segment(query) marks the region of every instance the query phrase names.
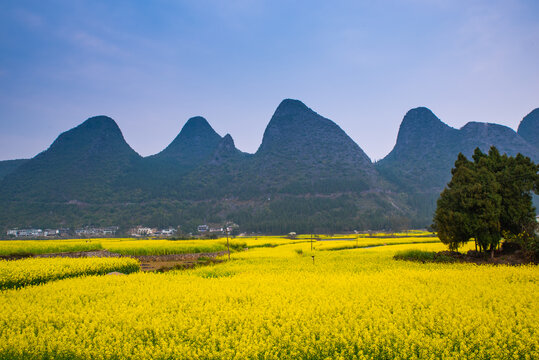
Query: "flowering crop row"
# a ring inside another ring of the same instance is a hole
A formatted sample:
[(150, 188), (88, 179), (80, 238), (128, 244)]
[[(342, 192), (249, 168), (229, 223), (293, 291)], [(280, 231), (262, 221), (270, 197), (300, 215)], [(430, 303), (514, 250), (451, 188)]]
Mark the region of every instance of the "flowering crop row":
[[(70, 240), (48, 240), (0, 241), (0, 255), (31, 254), (39, 254), (69, 252), (91, 251), (96, 250), (107, 250), (125, 255), (161, 255), (176, 254), (217, 252), (226, 250), (226, 239), (208, 240), (183, 240), (179, 241), (161, 240), (108, 239), (72, 239)], [(245, 242), (232, 239), (230, 242), (232, 248), (238, 248), (246, 246)]]
[[(221, 238), (208, 240), (181, 240), (175, 241), (159, 239), (146, 240), (136, 239), (92, 239), (50, 240), (0, 241), (0, 255), (27, 254), (38, 254), (100, 250), (104, 249), (121, 254), (134, 256), (145, 255), (161, 255), (195, 253), (204, 253), (217, 252), (226, 250), (226, 239)], [(316, 247), (321, 250), (338, 250), (348, 248), (395, 244), (400, 243), (436, 242), (440, 240), (434, 237), (377, 238), (353, 235), (335, 235), (334, 238), (350, 240), (333, 240), (328, 235), (320, 238), (328, 241), (316, 241)], [(291, 239), (283, 237), (265, 236), (247, 238), (229, 239), (232, 249), (266, 247), (273, 247), (283, 245), (310, 242), (310, 236), (303, 235), (296, 239)]]
[(140, 265), (138, 260), (130, 258), (29, 258), (21, 260), (11, 261), (0, 260), (0, 289), (7, 289), (48, 282), (48, 281), (80, 276), (85, 275), (104, 274), (115, 271), (125, 273), (130, 273), (140, 270)]
[(18, 254), (20, 255), (27, 254), (43, 254), (50, 253), (73, 252), (99, 250), (103, 249), (101, 242), (94, 240), (19, 240), (11, 240), (7, 241), (0, 241), (0, 255), (2, 256)]
[(409, 237), (395, 238), (379, 238), (361, 237), (356, 239), (331, 241), (331, 240), (317, 242), (315, 247), (319, 250), (340, 250), (358, 248), (372, 247), (390, 245), (408, 244), (427, 243), (438, 243), (441, 241), (436, 237)]
[(103, 242), (103, 246), (109, 251), (126, 255), (163, 255), (174, 254), (197, 253), (205, 253), (222, 251), (226, 250), (226, 246), (215, 241), (208, 240), (180, 241), (158, 240), (131, 240), (133, 241), (109, 242)]

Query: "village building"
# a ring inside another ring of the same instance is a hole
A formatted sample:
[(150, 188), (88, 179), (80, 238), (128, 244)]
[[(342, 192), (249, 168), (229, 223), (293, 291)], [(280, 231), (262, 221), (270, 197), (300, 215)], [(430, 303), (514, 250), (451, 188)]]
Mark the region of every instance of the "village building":
[(7, 236), (12, 237), (56, 237), (67, 236), (71, 234), (70, 229), (44, 229), (46, 230), (38, 229), (11, 229), (7, 231)]
[(7, 231), (7, 235), (9, 236), (22, 237), (40, 237), (44, 236), (43, 230), (41, 229), (11, 229)]
[(177, 230), (173, 228), (169, 228), (167, 229), (163, 229), (160, 231), (162, 236), (172, 236), (176, 234), (177, 232)]
[(227, 233), (231, 233), (237, 229), (239, 229), (239, 225), (235, 223), (228, 223), (226, 227), (226, 229)]
[(16, 237), (18, 233), (18, 230), (14, 229), (11, 229), (7, 231), (7, 235), (10, 236), (14, 236)]
[(78, 236), (83, 237), (91, 237), (114, 236), (118, 230), (120, 228), (117, 226), (113, 226), (109, 227), (89, 227), (78, 229), (75, 230), (75, 234)]
[(138, 226), (130, 230), (130, 235), (136, 237), (141, 237), (158, 236), (169, 237), (174, 235), (177, 233), (177, 229), (173, 228), (167, 228), (161, 229), (153, 228), (142, 226)]
[(137, 237), (154, 236), (154, 235), (157, 231), (157, 229), (148, 227), (140, 226), (134, 227), (136, 228), (131, 229), (131, 235)]
[(45, 229), (43, 232), (43, 236), (48, 237), (55, 237), (59, 235), (60, 231), (57, 229)]

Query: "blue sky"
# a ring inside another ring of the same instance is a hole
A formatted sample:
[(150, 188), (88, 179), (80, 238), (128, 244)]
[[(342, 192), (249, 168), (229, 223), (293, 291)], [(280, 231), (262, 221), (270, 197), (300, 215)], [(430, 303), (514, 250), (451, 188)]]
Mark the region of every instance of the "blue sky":
[(222, 135), (230, 133), (241, 151), (255, 152), (273, 112), (283, 98), (295, 98), (341, 126), (374, 161), (383, 158), (394, 146), (400, 122), (408, 109), (426, 105), (446, 123), (457, 128), (469, 121), (496, 122), (516, 129), (521, 118), (539, 105), (539, 1), (466, 0), (272, 1), (231, 0), (227, 1), (146, 1), (102, 0), (28, 1), (0, 0), (0, 160), (31, 157), (46, 149), (59, 133), (77, 125), (90, 116), (104, 114), (116, 120), (129, 144), (143, 156), (159, 152), (174, 138), (189, 117), (201, 114)]

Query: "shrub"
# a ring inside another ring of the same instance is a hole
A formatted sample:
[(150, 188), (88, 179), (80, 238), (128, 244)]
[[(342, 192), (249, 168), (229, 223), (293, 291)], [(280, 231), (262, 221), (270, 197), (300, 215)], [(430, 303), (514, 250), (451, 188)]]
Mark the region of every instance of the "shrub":
[(504, 232), (505, 243), (503, 244), (509, 243), (513, 243), (517, 244), (525, 251), (536, 255), (539, 254), (539, 236), (533, 233), (525, 232), (525, 231), (515, 235), (511, 234), (508, 232)]
[(407, 250), (398, 252), (394, 255), (394, 259), (399, 260), (417, 261), (426, 262), (428, 261), (433, 262), (435, 259), (435, 252), (423, 251), (421, 250), (411, 249)]
[[(247, 246), (248, 245), (244, 242), (234, 241), (229, 241), (229, 245), (231, 250), (236, 251), (243, 251)], [(224, 245), (226, 248), (227, 244), (226, 239), (225, 241), (221, 241), (220, 244)]]

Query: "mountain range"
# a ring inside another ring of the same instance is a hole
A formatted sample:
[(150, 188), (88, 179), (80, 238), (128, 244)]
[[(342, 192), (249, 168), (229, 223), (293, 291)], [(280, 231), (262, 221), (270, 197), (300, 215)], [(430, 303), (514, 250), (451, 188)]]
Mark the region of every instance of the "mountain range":
[[(381, 174), (408, 191), (432, 193), (440, 193), (451, 177), (450, 170), (460, 151), (469, 158), (477, 146), (485, 153), (492, 146), (496, 146), (501, 153), (506, 153), (512, 156), (521, 153), (531, 158), (535, 162), (539, 162), (539, 145), (534, 134), (534, 130), (539, 137), (539, 108), (523, 119), (517, 132), (505, 126), (489, 123), (469, 122), (460, 129), (453, 128), (444, 123), (427, 108), (421, 107), (410, 110), (405, 116), (400, 126), (396, 144), (392, 151), (383, 159), (376, 163), (376, 167)], [(530, 141), (525, 139), (534, 139), (535, 144)]]
[(470, 122), (458, 130), (447, 125), (425, 107), (410, 109), (401, 123), (395, 147), (383, 160), (373, 163), (359, 146), (334, 122), (318, 114), (298, 100), (284, 99), (277, 108), (265, 130), (262, 142), (256, 153), (250, 154), (238, 151), (230, 134), (221, 137), (202, 116), (189, 119), (175, 139), (162, 152), (143, 158), (128, 145), (114, 120), (106, 116), (96, 116), (61, 134), (48, 149), (33, 158), (0, 162), (0, 228), (21, 227), (76, 227), (88, 225), (119, 225), (124, 228), (140, 224), (151, 226), (181, 226), (186, 231), (193, 231), (198, 224), (222, 222), (228, 220), (238, 223), (243, 231), (271, 233), (300, 232), (329, 232), (372, 229), (394, 229), (429, 226), (437, 197), (451, 177), (450, 171), (459, 151), (469, 156), (477, 146), (486, 152), (491, 145), (510, 155), (521, 153), (539, 162), (539, 109), (534, 110), (522, 120), (517, 132), (503, 125)]

